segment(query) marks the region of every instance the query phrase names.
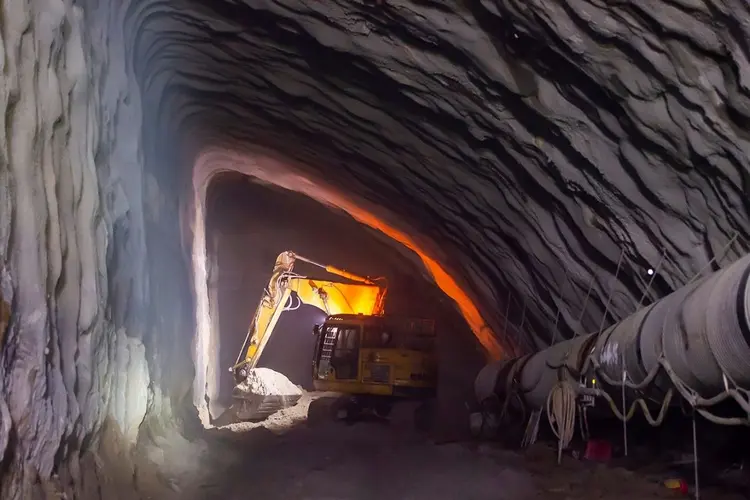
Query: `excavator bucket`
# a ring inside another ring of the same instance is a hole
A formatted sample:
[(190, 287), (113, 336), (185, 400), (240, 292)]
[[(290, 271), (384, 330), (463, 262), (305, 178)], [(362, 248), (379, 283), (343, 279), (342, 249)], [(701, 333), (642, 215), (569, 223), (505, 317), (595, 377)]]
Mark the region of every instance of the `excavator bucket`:
[(235, 402), (235, 415), (241, 420), (261, 420), (279, 411), (296, 405), (302, 395), (302, 390), (282, 374), (268, 368), (255, 368), (249, 370), (245, 379), (234, 386), (233, 395)]

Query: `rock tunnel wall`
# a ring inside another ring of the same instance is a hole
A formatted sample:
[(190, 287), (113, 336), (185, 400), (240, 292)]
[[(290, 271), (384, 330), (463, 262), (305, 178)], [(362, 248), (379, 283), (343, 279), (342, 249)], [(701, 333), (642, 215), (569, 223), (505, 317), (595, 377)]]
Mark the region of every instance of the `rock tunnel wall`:
[[(610, 294), (613, 298), (606, 324), (631, 313), (643, 294), (647, 303), (679, 287), (710, 262), (738, 232), (727, 261), (747, 250), (748, 211), (742, 194), (747, 174), (745, 123), (747, 92), (744, 81), (746, 25), (736, 22), (747, 9), (740, 2), (666, 3), (655, 10), (636, 0), (605, 8), (601, 2), (574, 1), (553, 3), (506, 0), (494, 2), (390, 2), (376, 3), (267, 1), (194, 7), (187, 1), (176, 16), (158, 7), (142, 10), (150, 32), (179, 31), (172, 41), (165, 35), (147, 62), (152, 68), (180, 67), (176, 74), (148, 80), (153, 95), (174, 95), (170, 102), (149, 108), (155, 121), (179, 109), (189, 127), (174, 137), (189, 137), (194, 150), (221, 143), (247, 158), (258, 153), (236, 146), (248, 140), (306, 167), (308, 177), (320, 176), (338, 192), (377, 207), (377, 214), (388, 220), (386, 212), (411, 214), (396, 221), (433, 251), (479, 305), (490, 328), (503, 338), (503, 311), (509, 292), (517, 305), (525, 303), (524, 327), (510, 333), (521, 348), (532, 349), (551, 342), (559, 308), (559, 338), (598, 328)], [(222, 168), (235, 168), (244, 161), (235, 157)], [(659, 268), (651, 285), (646, 270)], [(202, 40), (188, 49), (184, 40)], [(204, 32), (213, 32), (209, 48)]]
[[(89, 78), (91, 67), (105, 56), (83, 40), (82, 12), (61, 2), (43, 2), (33, 6), (20, 2), (3, 3), (2, 47), (4, 51), (2, 151), (0, 170), (0, 244), (3, 302), (10, 305), (11, 314), (1, 336), (0, 454), (5, 472), (0, 489), (2, 498), (29, 498), (28, 486), (40, 476), (48, 479), (57, 466), (60, 450), (74, 452), (111, 415), (131, 440), (145, 411), (146, 402), (128, 404), (124, 378), (145, 376), (144, 345), (108, 317), (107, 226), (123, 214), (102, 207), (98, 181), (108, 182), (106, 172), (96, 167), (115, 166), (122, 159), (115, 143), (106, 155), (97, 157), (105, 138), (100, 136), (101, 115), (97, 104), (106, 86)], [(118, 189), (108, 189), (116, 198)]]
[[(28, 486), (65, 466), (73, 471), (82, 445), (94, 444), (97, 428), (109, 421), (125, 442), (133, 442), (148, 414), (168, 423), (192, 391), (191, 343), (196, 322), (190, 261), (196, 187), (218, 169), (243, 170), (306, 193), (332, 205), (346, 200), (412, 237), (451, 273), (477, 306), (478, 336), (530, 350), (579, 331), (597, 330), (611, 292), (610, 322), (629, 315), (643, 294), (648, 303), (685, 283), (739, 233), (726, 260), (748, 250), (748, 85), (748, 5), (737, 0), (650, 2), (632, 0), (608, 6), (595, 0), (554, 2), (509, 0), (447, 3), (392, 1), (372, 3), (270, 1), (244, 2), (122, 2), (2, 2), (3, 81), (0, 174), (0, 287), (5, 315), (0, 323), (0, 446), (3, 498), (28, 498)], [(503, 310), (509, 293), (524, 305), (523, 327), (506, 333)], [(658, 271), (651, 287), (643, 273), (649, 267)], [(200, 372), (193, 398), (206, 388)]]
[[(126, 498), (138, 479), (128, 447), (136, 443), (150, 414), (164, 425), (177, 420), (173, 410), (188, 391), (193, 369), (183, 361), (190, 356), (191, 317), (178, 309), (191, 310), (187, 266), (174, 266), (172, 283), (182, 284), (181, 295), (151, 288), (158, 264), (174, 262), (181, 252), (178, 224), (158, 218), (159, 206), (172, 202), (172, 217), (178, 214), (175, 195), (159, 195), (144, 173), (139, 91), (129, 66), (123, 14), (104, 4), (48, 0), (37, 2), (3, 2), (0, 33), (3, 58), (0, 141), (0, 329), (0, 498), (25, 499), (45, 492), (58, 495), (73, 490), (111, 498)], [(158, 234), (171, 245), (168, 257), (147, 244), (147, 233)], [(176, 381), (159, 369), (166, 363), (173, 365)], [(119, 468), (113, 477), (104, 469), (113, 465)]]

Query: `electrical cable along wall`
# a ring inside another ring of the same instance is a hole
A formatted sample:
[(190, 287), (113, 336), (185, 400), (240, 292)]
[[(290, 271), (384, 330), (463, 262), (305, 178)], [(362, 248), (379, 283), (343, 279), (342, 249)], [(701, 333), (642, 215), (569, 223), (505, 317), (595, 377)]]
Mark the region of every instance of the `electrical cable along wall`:
[[(540, 413), (546, 409), (551, 424), (565, 447), (572, 436), (571, 424), (559, 427), (570, 418), (555, 413), (564, 407), (559, 395), (566, 394), (577, 399), (579, 404), (587, 398), (603, 398), (616, 416), (627, 422), (640, 407), (651, 425), (661, 425), (668, 406), (679, 402), (678, 395), (709, 421), (723, 425), (750, 425), (750, 269), (750, 254), (722, 270), (689, 284), (602, 331), (561, 342), (533, 355), (487, 365), (477, 377), (475, 392), (479, 403), (490, 399), (522, 401), (528, 414)], [(737, 404), (735, 413), (718, 415), (711, 407), (732, 400)], [(646, 401), (660, 405), (658, 416), (649, 411)], [(495, 406), (505, 412), (507, 404)]]

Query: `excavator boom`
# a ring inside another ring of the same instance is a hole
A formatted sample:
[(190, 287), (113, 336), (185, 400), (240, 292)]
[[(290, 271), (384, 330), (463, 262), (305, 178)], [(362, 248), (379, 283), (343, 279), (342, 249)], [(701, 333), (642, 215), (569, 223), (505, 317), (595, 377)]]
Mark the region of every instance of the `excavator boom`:
[[(326, 266), (288, 251), (278, 255), (271, 278), (252, 321), (243, 347), (234, 366), (229, 369), (235, 374), (237, 384), (244, 380), (249, 370), (255, 367), (283, 312), (299, 305), (290, 304), (293, 291), (300, 303), (314, 306), (324, 311), (327, 315), (348, 314), (379, 315), (383, 313), (383, 306), (387, 287), (379, 285), (373, 280), (350, 273), (332, 266)], [(359, 283), (352, 284), (326, 280), (318, 280), (294, 274), (293, 269), (295, 260), (301, 260), (325, 270), (330, 273)]]
[(308, 263), (323, 269), (329, 273), (335, 275), (354, 281), (372, 285), (376, 285), (375, 281), (367, 277), (363, 277), (333, 266), (321, 264), (307, 258), (299, 256), (296, 256), (297, 259)]

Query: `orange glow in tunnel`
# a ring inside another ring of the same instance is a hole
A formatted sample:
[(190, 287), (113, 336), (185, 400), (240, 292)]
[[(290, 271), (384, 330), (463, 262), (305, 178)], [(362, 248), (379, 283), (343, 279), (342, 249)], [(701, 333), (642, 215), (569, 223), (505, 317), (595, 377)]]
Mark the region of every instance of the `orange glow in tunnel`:
[(502, 355), (502, 350), (492, 331), (485, 322), (476, 306), (466, 293), (457, 283), (442, 267), (438, 262), (429, 256), (407, 235), (385, 223), (374, 215), (341, 199), (337, 205), (358, 221), (383, 233), (411, 250), (418, 255), (440, 289), (455, 301), (461, 313), (477, 338), (493, 359), (500, 359)]
[[(379, 313), (380, 298), (384, 290), (379, 287), (371, 285), (336, 283), (336, 282), (316, 280), (308, 278), (290, 278), (288, 287), (295, 292), (302, 303), (313, 306), (331, 315), (344, 314), (356, 314), (371, 315)], [(320, 296), (321, 291), (325, 293), (325, 300)]]
[(473, 301), (450, 274), (432, 257), (417, 244), (411, 237), (387, 223), (331, 187), (300, 174), (286, 163), (267, 156), (256, 154), (245, 154), (224, 150), (209, 150), (200, 155), (195, 165), (193, 183), (196, 192), (204, 191), (212, 176), (223, 171), (233, 171), (240, 172), (264, 182), (289, 190), (304, 194), (322, 203), (342, 210), (359, 222), (379, 231), (401, 244), (418, 255), (440, 289), (454, 301), (473, 332), (491, 359), (500, 359), (505, 356), (495, 334), (485, 321)]

